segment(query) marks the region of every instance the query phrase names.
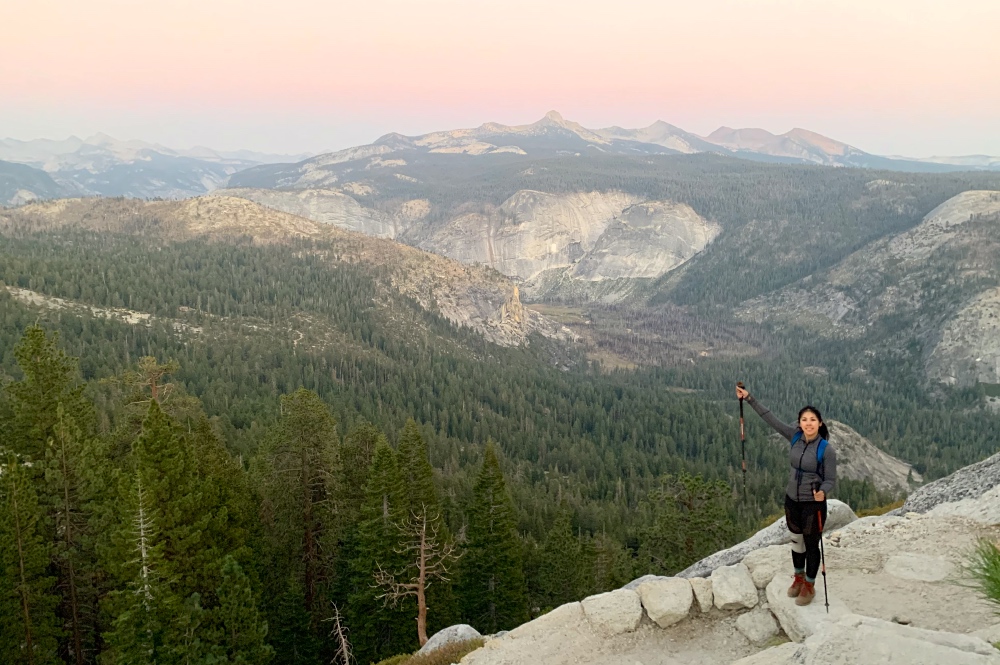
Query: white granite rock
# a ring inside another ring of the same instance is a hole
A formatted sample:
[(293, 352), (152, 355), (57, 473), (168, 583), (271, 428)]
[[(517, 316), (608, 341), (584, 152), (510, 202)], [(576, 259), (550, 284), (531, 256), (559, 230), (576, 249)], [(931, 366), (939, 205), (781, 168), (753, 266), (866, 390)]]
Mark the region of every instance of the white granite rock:
[(801, 642), (814, 632), (820, 624), (835, 620), (850, 613), (849, 608), (841, 601), (832, 595), (829, 599), (829, 613), (826, 613), (824, 593), (821, 579), (819, 579), (816, 594), (811, 604), (804, 606), (796, 605), (795, 598), (787, 597), (787, 589), (791, 580), (781, 577), (775, 577), (766, 589), (768, 607), (778, 620), (782, 628), (789, 638), (796, 642)]
[(949, 577), (954, 570), (954, 564), (942, 558), (928, 555), (909, 553), (901, 553), (889, 557), (883, 568), (885, 572), (900, 579), (916, 581), (934, 582), (943, 580)]
[(746, 566), (742, 562), (734, 565), (717, 568), (711, 574), (712, 587), (715, 607), (724, 610), (751, 608), (757, 604), (758, 600), (757, 590)]
[(968, 635), (921, 629), (864, 616), (849, 614), (836, 621), (824, 624), (802, 645), (794, 661), (811, 665), (875, 665), (903, 663), (910, 665), (1000, 665), (1000, 653), (985, 641)]
[(611, 636), (635, 631), (641, 621), (643, 610), (639, 594), (633, 590), (623, 589), (617, 590), (588, 597), (581, 602), (585, 616), (593, 627), (604, 635)]
[(696, 600), (700, 609), (704, 613), (710, 611), (714, 604), (714, 597), (711, 578), (694, 577), (690, 579), (691, 586)]
[(668, 578), (663, 580), (654, 580), (643, 583), (638, 589), (642, 605), (649, 617), (662, 628), (668, 627), (682, 620), (688, 616), (693, 602), (693, 594), (691, 583), (685, 578)]
[(418, 650), (417, 655), (424, 654), (434, 651), (452, 643), (459, 642), (464, 642), (475, 639), (479, 639), (483, 637), (476, 629), (466, 624), (458, 624), (446, 628), (439, 631), (429, 638), (426, 644)]
[(748, 640), (757, 645), (762, 645), (779, 633), (779, 628), (777, 622), (769, 610), (761, 607), (757, 607), (749, 612), (742, 614), (736, 619), (736, 627)]
[(792, 569), (790, 548), (785, 545), (774, 545), (751, 552), (744, 558), (743, 562), (749, 570), (755, 586), (759, 589), (764, 589), (779, 572)]

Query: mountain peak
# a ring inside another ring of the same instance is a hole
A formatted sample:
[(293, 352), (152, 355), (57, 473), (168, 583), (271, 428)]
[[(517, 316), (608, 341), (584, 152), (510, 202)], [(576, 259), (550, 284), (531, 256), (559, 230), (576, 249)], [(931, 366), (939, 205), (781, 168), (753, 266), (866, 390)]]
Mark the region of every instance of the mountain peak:
[(548, 120), (562, 125), (565, 121), (563, 117), (559, 112), (554, 110), (551, 110), (544, 115), (544, 120)]

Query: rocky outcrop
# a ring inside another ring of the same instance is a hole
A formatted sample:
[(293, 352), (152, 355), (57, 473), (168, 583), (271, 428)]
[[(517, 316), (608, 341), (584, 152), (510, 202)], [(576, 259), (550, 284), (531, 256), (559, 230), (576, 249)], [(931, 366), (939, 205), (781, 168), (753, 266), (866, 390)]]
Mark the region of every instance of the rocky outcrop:
[[(910, 512), (926, 513), (940, 506), (939, 515), (954, 515), (965, 516), (975, 519), (974, 515), (982, 515), (980, 520), (989, 523), (1000, 523), (1000, 506), (991, 490), (1000, 486), (1000, 452), (985, 460), (960, 469), (950, 475), (927, 484), (920, 488), (910, 495), (902, 507), (892, 514), (904, 515)], [(998, 519), (992, 520), (991, 512), (997, 515)], [(995, 511), (989, 510), (995, 506)]]
[(569, 274), (575, 278), (591, 281), (625, 278), (656, 278), (687, 261), (703, 249), (720, 234), (721, 227), (700, 217), (689, 205), (667, 201), (655, 201), (630, 206), (621, 212), (621, 216), (609, 225), (591, 249), (573, 267)]
[(926, 362), (928, 378), (942, 383), (967, 386), (979, 383), (995, 384), (1000, 383), (1000, 314), (1000, 287), (984, 291), (970, 300), (941, 329), (939, 340), (930, 353)]
[(244, 198), (276, 210), (337, 227), (379, 238), (395, 238), (404, 228), (400, 226), (398, 220), (361, 205), (354, 197), (332, 189), (278, 190), (243, 188), (219, 190), (213, 193), (218, 196), (227, 196)]
[(846, 614), (836, 621), (826, 622), (801, 644), (785, 644), (737, 661), (732, 665), (869, 665), (877, 663), (904, 663), (911, 665), (1000, 665), (1000, 653), (992, 645), (977, 637), (921, 629), (854, 614)]
[[(868, 245), (845, 258), (827, 273), (812, 275), (781, 290), (747, 302), (738, 315), (749, 321), (781, 321), (808, 328), (821, 336), (859, 338), (873, 331), (889, 346), (900, 341), (880, 331), (879, 325), (889, 316), (908, 321), (908, 334), (916, 337), (925, 345), (924, 368), (928, 378), (957, 386), (972, 386), (977, 381), (1000, 382), (1000, 338), (995, 334), (1000, 308), (1000, 295), (995, 287), (994, 258), (1000, 250), (1000, 191), (976, 190), (955, 195), (930, 212), (913, 229)], [(948, 283), (949, 289), (928, 287)]]
[[(813, 603), (800, 607), (786, 592), (792, 573), (790, 550), (784, 542), (783, 519), (736, 547), (709, 557), (685, 572), (712, 576), (685, 578), (648, 575), (634, 581), (624, 589), (565, 605), (498, 638), (462, 659), (463, 665), (518, 665), (529, 662), (550, 665), (611, 665), (639, 663), (684, 663), (746, 665), (889, 665), (893, 663), (1000, 665), (1000, 653), (989, 643), (1000, 639), (993, 606), (970, 588), (963, 564), (980, 538), (1000, 539), (1000, 478), (1000, 454), (916, 491), (912, 505), (929, 512), (856, 518), (847, 505), (831, 500), (824, 545), (826, 576), (818, 578)], [(936, 508), (975, 507), (976, 511), (934, 516)], [(783, 634), (792, 642), (769, 647), (775, 637)]]

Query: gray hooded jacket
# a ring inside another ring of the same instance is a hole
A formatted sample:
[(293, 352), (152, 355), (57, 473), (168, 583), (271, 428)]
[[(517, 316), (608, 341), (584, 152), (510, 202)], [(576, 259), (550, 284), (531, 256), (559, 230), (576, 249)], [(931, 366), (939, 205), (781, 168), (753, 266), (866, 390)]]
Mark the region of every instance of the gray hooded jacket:
[[(813, 490), (822, 490), (828, 496), (835, 486), (837, 475), (837, 460), (834, 448), (829, 442), (825, 448), (821, 476), (817, 457), (819, 437), (807, 443), (803, 435), (789, 450), (790, 476), (786, 491), (787, 496), (796, 501), (814, 501)], [(786, 424), (779, 420), (768, 408), (761, 404), (751, 395), (746, 400), (755, 411), (777, 432), (790, 442), (796, 434), (801, 432), (798, 427)]]

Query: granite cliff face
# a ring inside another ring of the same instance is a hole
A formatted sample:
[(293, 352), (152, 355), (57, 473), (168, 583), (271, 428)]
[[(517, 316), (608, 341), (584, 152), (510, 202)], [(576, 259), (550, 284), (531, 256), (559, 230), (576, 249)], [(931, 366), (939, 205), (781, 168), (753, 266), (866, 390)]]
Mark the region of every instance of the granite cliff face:
[(218, 191), (218, 195), (243, 197), (275, 209), (374, 237), (393, 238), (464, 263), (488, 266), (505, 275), (522, 281), (530, 293), (540, 277), (591, 282), (618, 279), (651, 279), (677, 267), (705, 248), (721, 231), (719, 225), (699, 216), (690, 206), (670, 201), (650, 201), (618, 191), (601, 191), (555, 194), (533, 190), (519, 190), (498, 206), (487, 206), (431, 224), (427, 220), (434, 207), (425, 199), (411, 199), (379, 211), (359, 203), (374, 192), (354, 182), (337, 189), (269, 190), (247, 188)]
[[(748, 302), (740, 315), (749, 320), (787, 321), (814, 329), (818, 334), (863, 339), (874, 334), (882, 335), (884, 345), (907, 335), (915, 336), (923, 345), (925, 374), (931, 380), (965, 387), (979, 382), (1000, 384), (1000, 338), (995, 333), (1000, 317), (1000, 284), (997, 271), (1000, 254), (1000, 191), (966, 191), (946, 201), (926, 215), (921, 223), (909, 230), (856, 251), (827, 272), (813, 275), (780, 291)], [(893, 325), (891, 321), (908, 321), (906, 329)]]

